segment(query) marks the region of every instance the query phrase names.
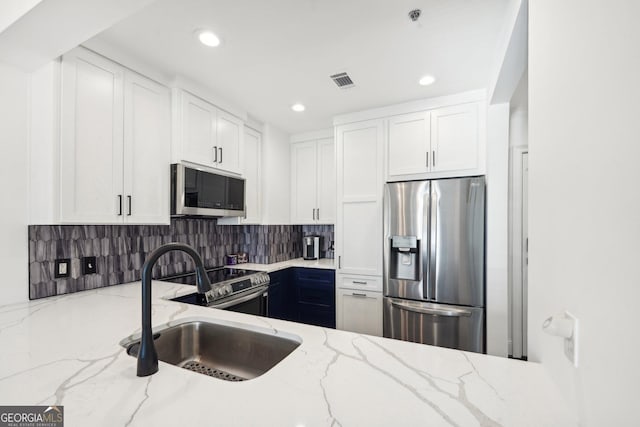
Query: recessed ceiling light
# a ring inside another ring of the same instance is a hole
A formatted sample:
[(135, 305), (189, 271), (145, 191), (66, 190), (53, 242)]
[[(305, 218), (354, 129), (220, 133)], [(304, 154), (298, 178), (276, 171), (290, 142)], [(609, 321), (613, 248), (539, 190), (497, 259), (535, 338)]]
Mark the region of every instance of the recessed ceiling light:
[(206, 30), (198, 32), (198, 38), (202, 44), (203, 44), (210, 47), (214, 47), (219, 46), (221, 42), (219, 38), (213, 32)]
[(305, 107), (304, 105), (300, 103), (296, 103), (291, 106), (291, 109), (296, 112), (301, 112), (305, 111)]
[(419, 84), (423, 86), (426, 86), (431, 84), (435, 82), (435, 78), (433, 76), (429, 75), (425, 75), (419, 80)]

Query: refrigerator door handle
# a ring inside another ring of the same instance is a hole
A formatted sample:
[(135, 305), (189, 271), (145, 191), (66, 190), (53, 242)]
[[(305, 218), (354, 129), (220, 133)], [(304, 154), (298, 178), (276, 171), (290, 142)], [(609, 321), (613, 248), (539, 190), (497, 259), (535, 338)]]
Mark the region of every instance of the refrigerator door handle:
[(414, 305), (398, 302), (392, 302), (392, 306), (399, 309), (413, 312), (423, 314), (440, 316), (449, 317), (469, 317), (472, 315), (471, 311), (467, 310), (449, 307), (450, 308), (436, 308), (418, 307)]
[(429, 275), (428, 298), (432, 300), (437, 300), (436, 290), (437, 268), (437, 256), (438, 234), (438, 205), (439, 203), (438, 186), (432, 182), (431, 189), (431, 194), (430, 206), (431, 210), (430, 217), (430, 237), (429, 266)]

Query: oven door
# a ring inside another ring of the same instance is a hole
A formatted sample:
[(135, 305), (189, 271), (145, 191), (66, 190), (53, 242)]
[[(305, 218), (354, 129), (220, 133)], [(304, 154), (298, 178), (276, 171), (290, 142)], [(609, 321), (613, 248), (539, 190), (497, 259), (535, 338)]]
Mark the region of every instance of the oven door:
[(218, 302), (212, 303), (209, 307), (243, 313), (262, 316), (266, 316), (267, 312), (267, 304), (268, 286), (262, 286), (264, 287), (255, 288), (247, 293), (232, 297), (232, 298)]

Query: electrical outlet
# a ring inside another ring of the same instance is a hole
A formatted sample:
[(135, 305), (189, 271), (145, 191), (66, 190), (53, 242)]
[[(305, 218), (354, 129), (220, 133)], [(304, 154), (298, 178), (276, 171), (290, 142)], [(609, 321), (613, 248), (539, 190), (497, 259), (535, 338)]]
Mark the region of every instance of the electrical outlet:
[(566, 310), (564, 314), (566, 320), (569, 320), (572, 324), (572, 333), (570, 337), (564, 339), (564, 352), (566, 357), (573, 363), (574, 367), (578, 367), (578, 349), (579, 327), (579, 323), (577, 318), (568, 312)]
[(54, 263), (54, 278), (64, 278), (70, 276), (70, 259), (56, 259)]
[(96, 257), (94, 256), (90, 256), (92, 257), (83, 257), (82, 260), (82, 271), (84, 275), (91, 274), (96, 274), (97, 272)]

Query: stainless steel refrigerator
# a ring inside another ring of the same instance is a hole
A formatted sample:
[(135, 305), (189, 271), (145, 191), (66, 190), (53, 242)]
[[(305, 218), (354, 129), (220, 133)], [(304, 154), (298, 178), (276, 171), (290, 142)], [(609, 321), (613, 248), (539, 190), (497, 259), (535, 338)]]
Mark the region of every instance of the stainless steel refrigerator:
[(385, 185), (384, 198), (384, 255), (383, 284), (384, 295), (383, 332), (385, 337), (477, 352), (485, 352), (485, 177), (462, 178), (390, 183)]

